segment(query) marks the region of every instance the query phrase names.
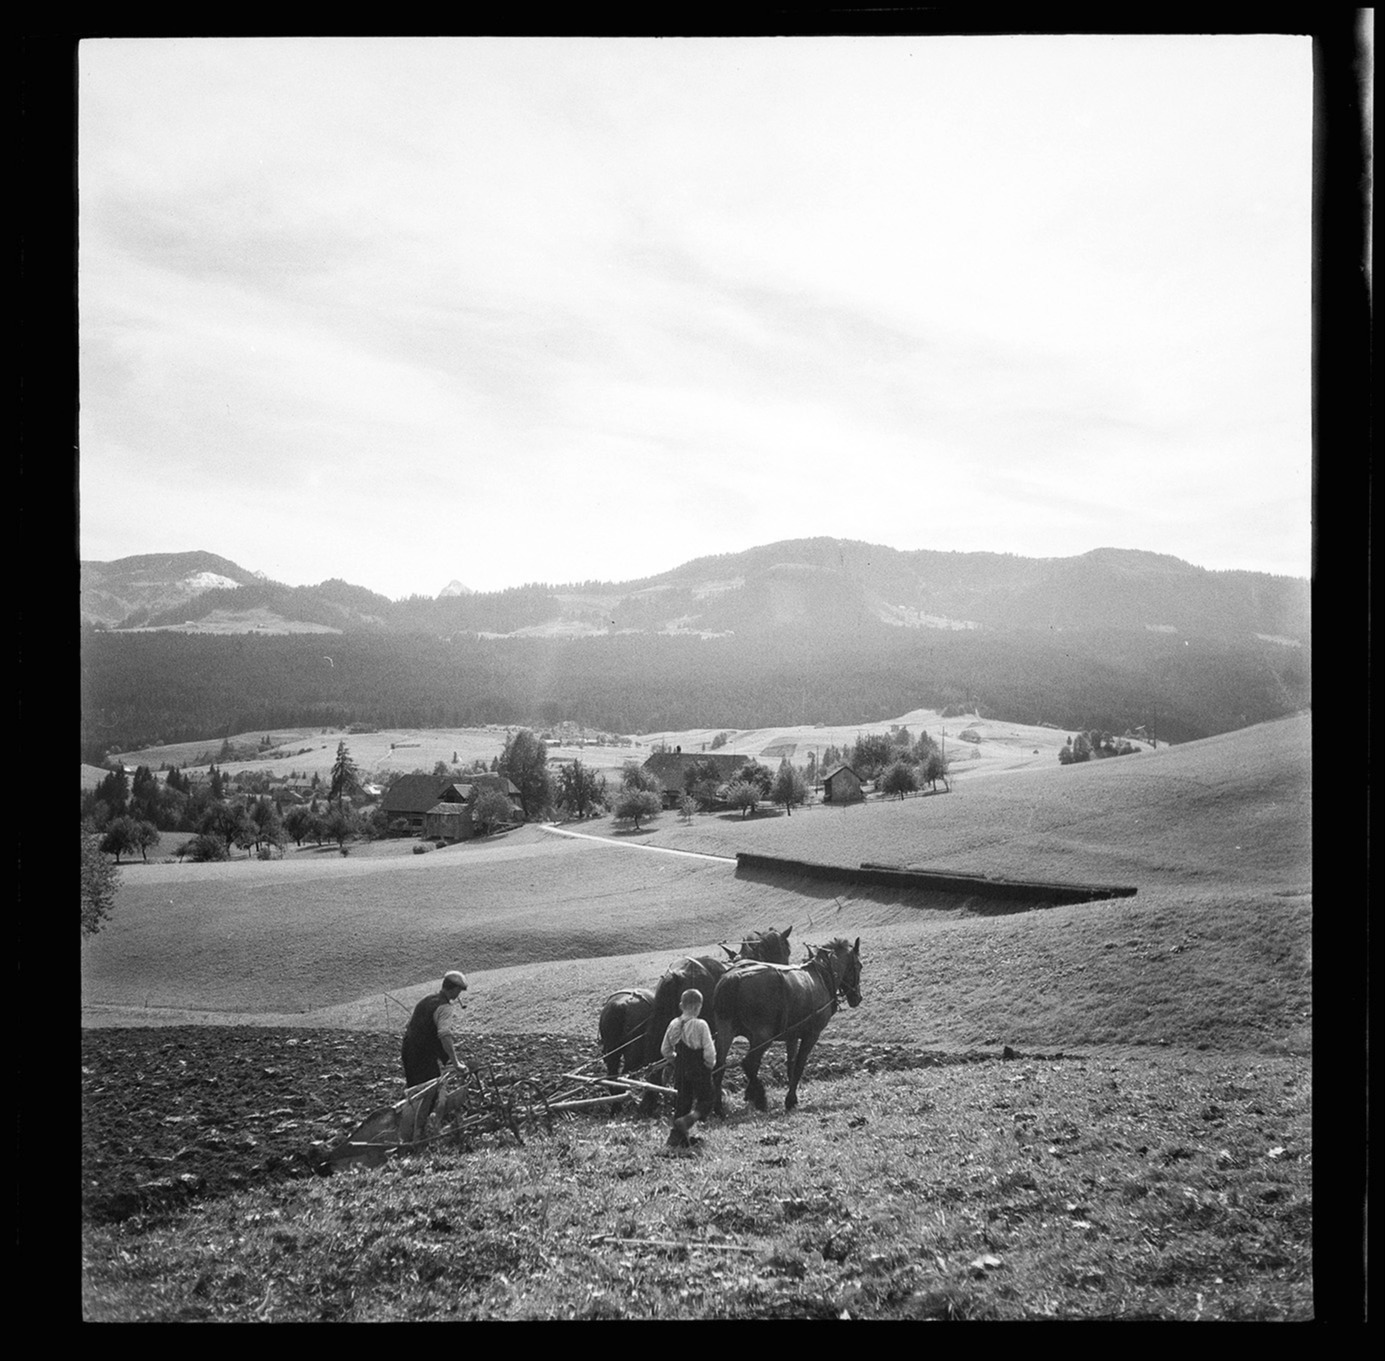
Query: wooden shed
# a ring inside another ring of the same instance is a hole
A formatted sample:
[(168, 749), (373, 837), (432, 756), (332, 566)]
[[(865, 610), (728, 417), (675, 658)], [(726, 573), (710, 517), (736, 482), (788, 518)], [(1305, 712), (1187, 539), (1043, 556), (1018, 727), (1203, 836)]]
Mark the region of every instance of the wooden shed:
[(441, 801), (425, 812), (423, 826), (423, 836), (429, 839), (439, 839), (454, 842), (471, 838), (475, 834), (471, 805), (455, 801)]
[(844, 803), (864, 800), (863, 783), (860, 776), (849, 766), (843, 764), (835, 767), (823, 776), (823, 802), (828, 803)]

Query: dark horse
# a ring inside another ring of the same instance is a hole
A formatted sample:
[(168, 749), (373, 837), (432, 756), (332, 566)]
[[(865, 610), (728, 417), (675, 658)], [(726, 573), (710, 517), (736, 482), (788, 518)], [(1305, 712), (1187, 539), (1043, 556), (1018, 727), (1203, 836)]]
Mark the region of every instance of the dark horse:
[(789, 938), (792, 929), (791, 925), (781, 932), (770, 929), (753, 932), (743, 939), (738, 951), (733, 951), (723, 943), (721, 947), (732, 963), (742, 960), (754, 960), (788, 965), (791, 953)]
[[(658, 1058), (657, 1046), (651, 1054), (650, 1020), (654, 1007), (654, 992), (646, 988), (621, 990), (611, 995), (603, 1005), (598, 1022), (599, 1039), (608, 1076), (615, 1079), (622, 1070), (630, 1076)], [(621, 1103), (615, 1102), (612, 1107), (613, 1113), (619, 1109)]]
[(809, 947), (809, 962), (794, 968), (754, 962), (741, 962), (727, 969), (717, 984), (712, 1011), (717, 1054), (715, 1085), (717, 1114), (723, 1114), (722, 1083), (727, 1055), (735, 1038), (744, 1036), (750, 1045), (741, 1066), (747, 1078), (746, 1098), (762, 1111), (766, 1109), (765, 1091), (757, 1073), (766, 1050), (775, 1039), (783, 1039), (786, 1046), (788, 1087), (784, 1108), (791, 1111), (797, 1104), (797, 1089), (809, 1055), (843, 995), (851, 1008), (860, 1005), (860, 939), (853, 945), (839, 937), (826, 946)]
[[(680, 1013), (682, 993), (688, 989), (696, 989), (704, 995), (703, 1018), (713, 1025), (712, 1000), (717, 983), (732, 961), (705, 955), (682, 959), (663, 974), (655, 990), (652, 1010), (646, 1030), (646, 1046), (641, 1066), (658, 1064), (664, 1035), (670, 1023)], [(788, 962), (791, 926), (780, 932), (770, 930), (751, 933), (742, 942), (739, 956), (727, 951), (735, 960), (754, 959)], [(641, 1101), (640, 1110), (643, 1115), (652, 1115), (658, 1100), (657, 1093), (647, 1092)], [(657, 1070), (650, 1074), (650, 1081), (659, 1082), (661, 1075)]]
[[(730, 966), (728, 961), (709, 956), (684, 958), (662, 975), (655, 991), (652, 1012), (648, 1028), (648, 1062), (653, 1065), (660, 1060), (663, 1037), (669, 1025), (680, 1012), (682, 993), (688, 989), (696, 989), (702, 993), (704, 1000), (703, 1016), (710, 1021), (710, 1001), (718, 981)], [(647, 1092), (639, 1109), (643, 1115), (652, 1115), (658, 1100), (657, 1093)], [(657, 1070), (649, 1076), (651, 1081), (659, 1082), (662, 1074)]]

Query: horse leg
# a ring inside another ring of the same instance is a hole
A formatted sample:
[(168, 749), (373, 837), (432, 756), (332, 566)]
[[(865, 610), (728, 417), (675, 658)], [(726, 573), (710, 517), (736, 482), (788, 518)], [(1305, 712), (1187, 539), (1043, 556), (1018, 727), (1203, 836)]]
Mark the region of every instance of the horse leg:
[(767, 1044), (762, 1042), (750, 1047), (741, 1065), (746, 1078), (746, 1099), (762, 1112), (767, 1109), (765, 1090), (758, 1076), (759, 1069)]
[[(800, 1047), (799, 1037), (791, 1036), (786, 1038), (785, 1044), (786, 1048), (786, 1075), (791, 1092), (793, 1088), (795, 1068), (797, 1057)], [(792, 1109), (792, 1105), (786, 1104), (786, 1109)]]
[(788, 1076), (789, 1082), (785, 1100), (786, 1111), (795, 1109), (798, 1103), (797, 1089), (809, 1055), (816, 1042), (816, 1036), (805, 1036), (799, 1042), (796, 1056), (790, 1059)]

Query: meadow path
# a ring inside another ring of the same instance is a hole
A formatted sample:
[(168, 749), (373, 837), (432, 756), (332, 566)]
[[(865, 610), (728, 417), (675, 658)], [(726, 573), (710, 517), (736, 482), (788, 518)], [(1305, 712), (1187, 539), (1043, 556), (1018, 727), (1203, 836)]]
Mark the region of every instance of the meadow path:
[(737, 864), (735, 857), (720, 856), (628, 841), (617, 841), (610, 837), (576, 832), (550, 825), (542, 825), (540, 830), (551, 834), (596, 842), (606, 845), (638, 849), (726, 864)]

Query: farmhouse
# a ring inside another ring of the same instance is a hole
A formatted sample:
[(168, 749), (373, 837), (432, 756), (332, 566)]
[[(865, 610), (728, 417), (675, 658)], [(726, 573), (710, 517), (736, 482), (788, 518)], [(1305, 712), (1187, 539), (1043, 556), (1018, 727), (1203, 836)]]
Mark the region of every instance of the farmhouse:
[(470, 826), (470, 810), (481, 793), (496, 789), (509, 798), (517, 820), (522, 820), (523, 815), (519, 789), (507, 778), (499, 774), (476, 773), (459, 780), (455, 776), (405, 775), (395, 782), (381, 800), (381, 807), (390, 822), (401, 819), (407, 821), (410, 829), (431, 836), (446, 836), (450, 839), (460, 839), (445, 831), (428, 831), (428, 819), (436, 814), (441, 824), (454, 829), (462, 825), (460, 809), (466, 809), (465, 825)]
[(828, 803), (843, 803), (863, 800), (864, 796), (861, 777), (849, 766), (843, 764), (835, 767), (823, 776), (823, 802)]
[(671, 752), (657, 752), (650, 755), (644, 763), (643, 769), (657, 778), (662, 788), (662, 800), (665, 808), (676, 807), (686, 789), (685, 780), (688, 770), (696, 764), (710, 763), (716, 769), (719, 781), (729, 781), (749, 758), (741, 756), (718, 754)]

